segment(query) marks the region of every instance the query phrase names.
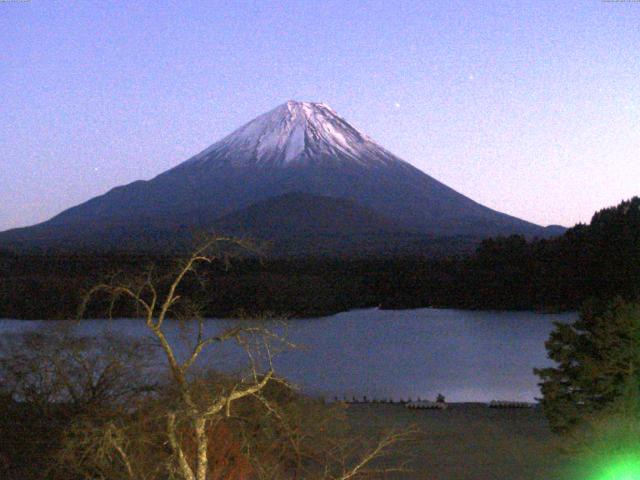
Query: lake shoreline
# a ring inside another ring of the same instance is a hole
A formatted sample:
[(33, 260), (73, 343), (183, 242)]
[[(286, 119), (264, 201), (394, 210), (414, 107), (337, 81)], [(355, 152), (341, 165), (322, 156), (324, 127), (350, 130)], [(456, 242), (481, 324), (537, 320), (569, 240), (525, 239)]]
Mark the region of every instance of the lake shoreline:
[[(541, 395), (532, 369), (551, 366), (544, 346), (556, 322), (572, 322), (578, 317), (575, 313), (551, 314), (514, 311), (477, 311), (429, 308), (410, 310), (386, 310), (370, 307), (317, 318), (298, 318), (285, 322), (274, 321), (269, 328), (282, 333), (297, 349), (283, 351), (274, 359), (276, 371), (299, 387), (301, 392), (316, 397), (347, 399), (367, 397), (371, 399), (434, 399), (441, 392), (449, 402), (502, 400), (532, 401)], [(142, 320), (128, 318), (78, 321), (58, 320), (62, 324), (73, 325), (79, 335), (98, 335), (104, 332), (122, 333), (135, 337), (148, 336), (149, 332)], [(202, 358), (206, 364), (230, 371), (246, 364), (246, 358), (227, 344), (212, 348), (210, 357)], [(0, 319), (0, 334), (19, 333), (57, 323), (53, 320), (29, 321)], [(197, 328), (195, 323), (166, 322), (166, 332), (172, 340), (181, 343), (185, 330)], [(205, 334), (215, 334), (239, 321), (235, 319), (205, 319)]]
[[(470, 308), (447, 305), (412, 306), (402, 307), (392, 307), (381, 305), (373, 305), (369, 306), (361, 306), (339, 310), (319, 310), (300, 315), (293, 316), (281, 315), (274, 315), (270, 317), (265, 317), (267, 319), (281, 319), (295, 321), (330, 317), (351, 312), (374, 310), (394, 312), (399, 311), (430, 310), (456, 310), (472, 312), (493, 313), (518, 312), (531, 312), (542, 315), (569, 314), (577, 313), (575, 309), (557, 307), (557, 308), (545, 306), (528, 308), (522, 308), (498, 309), (493, 307), (479, 308)], [(28, 317), (8, 318), (0, 317), (0, 321), (6, 320), (17, 321), (78, 321), (78, 318), (68, 317), (45, 316), (40, 318), (32, 317)], [(248, 313), (244, 313), (226, 316), (206, 316), (203, 318), (229, 321), (249, 319)], [(108, 318), (91, 316), (80, 319), (89, 321), (109, 320)], [(131, 320), (137, 319), (141, 321), (145, 317), (138, 317), (129, 316), (113, 318), (112, 320), (124, 319)], [(262, 314), (256, 314), (254, 318), (260, 318), (265, 316)]]

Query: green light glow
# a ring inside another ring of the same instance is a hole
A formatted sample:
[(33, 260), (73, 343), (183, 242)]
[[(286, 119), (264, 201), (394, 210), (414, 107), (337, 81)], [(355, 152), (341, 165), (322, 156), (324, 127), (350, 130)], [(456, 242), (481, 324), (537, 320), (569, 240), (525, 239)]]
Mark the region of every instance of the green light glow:
[(629, 455), (621, 458), (617, 458), (610, 464), (606, 466), (602, 474), (595, 479), (598, 480), (640, 480), (640, 457), (637, 455)]

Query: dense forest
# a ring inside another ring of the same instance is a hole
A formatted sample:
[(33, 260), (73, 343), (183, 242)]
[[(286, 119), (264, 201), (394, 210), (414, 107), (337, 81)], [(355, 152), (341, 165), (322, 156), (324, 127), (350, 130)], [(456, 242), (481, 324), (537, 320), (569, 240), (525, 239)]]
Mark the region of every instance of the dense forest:
[[(400, 256), (350, 257), (328, 257), (285, 259), (245, 257), (210, 264), (201, 270), (201, 278), (184, 287), (202, 303), (206, 315), (227, 317), (268, 312), (294, 317), (323, 315), (351, 309), (379, 306), (385, 308), (449, 307), (453, 308), (496, 309), (574, 310), (590, 297), (609, 298), (615, 296), (633, 299), (640, 295), (640, 197), (635, 197), (616, 206), (598, 211), (589, 224), (578, 224), (559, 237), (527, 241), (521, 235), (483, 240), (473, 254), (436, 258), (429, 254)], [(173, 269), (179, 258), (164, 255), (100, 254), (31, 255), (0, 252), (0, 317), (25, 319), (66, 318), (73, 316), (87, 288), (114, 275), (128, 276), (145, 266), (160, 278)], [(123, 310), (122, 315), (133, 314)]]

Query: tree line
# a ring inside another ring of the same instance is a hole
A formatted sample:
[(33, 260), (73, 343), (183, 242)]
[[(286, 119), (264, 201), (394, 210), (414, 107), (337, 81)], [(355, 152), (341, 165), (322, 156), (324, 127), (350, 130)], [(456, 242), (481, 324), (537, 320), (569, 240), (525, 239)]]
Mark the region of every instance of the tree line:
[[(588, 298), (636, 298), (640, 292), (640, 198), (635, 197), (616, 206), (598, 211), (589, 224), (578, 224), (556, 238), (527, 240), (521, 236), (501, 237), (483, 240), (473, 254), (435, 258), (429, 255), (354, 257), (314, 257), (289, 259), (254, 256), (235, 259), (230, 263), (221, 258), (206, 266), (202, 274), (208, 287), (204, 292), (195, 283), (184, 286), (191, 294), (197, 295), (206, 316), (229, 317), (265, 312), (296, 317), (312, 317), (357, 308), (412, 308), (429, 307), (481, 309), (577, 310)], [(153, 265), (160, 271), (170, 271), (181, 256), (125, 253), (28, 255), (0, 252), (0, 318), (67, 318), (74, 313), (86, 286), (115, 275), (129, 273), (146, 265)], [(122, 311), (121, 315), (130, 315), (132, 311)]]

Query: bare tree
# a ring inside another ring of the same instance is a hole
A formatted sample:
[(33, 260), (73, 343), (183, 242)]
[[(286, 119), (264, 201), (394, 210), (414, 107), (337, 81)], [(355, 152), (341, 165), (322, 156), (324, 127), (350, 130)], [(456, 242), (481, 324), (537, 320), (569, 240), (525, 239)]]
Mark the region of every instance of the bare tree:
[(24, 401), (44, 409), (51, 405), (65, 405), (69, 408), (81, 409), (106, 402), (125, 402), (152, 387), (144, 379), (144, 371), (150, 367), (147, 363), (149, 350), (140, 340), (109, 332), (98, 338), (91, 335), (82, 335), (75, 332), (73, 324), (56, 324), (20, 334), (3, 337), (0, 347), (0, 380), (6, 393), (17, 401)]
[[(291, 347), (286, 340), (261, 324), (239, 324), (212, 335), (207, 334), (199, 306), (192, 300), (182, 295), (181, 288), (186, 281), (200, 281), (198, 267), (224, 258), (215, 250), (221, 243), (241, 247), (247, 246), (243, 241), (225, 237), (216, 237), (207, 241), (184, 260), (164, 284), (150, 272), (132, 282), (114, 281), (97, 285), (89, 290), (80, 308), (81, 317), (91, 301), (102, 296), (108, 300), (110, 315), (123, 300), (133, 305), (150, 333), (157, 342), (167, 363), (170, 381), (152, 422), (163, 421), (165, 444), (171, 453), (166, 472), (169, 477), (185, 480), (211, 480), (220, 474), (212, 458), (226, 447), (220, 440), (220, 428), (234, 428), (237, 435), (244, 438), (259, 436), (267, 430), (259, 426), (266, 420), (251, 422), (247, 419), (259, 411), (274, 423), (281, 441), (263, 442), (264, 448), (260, 455), (254, 455), (256, 442), (241, 442), (245, 457), (252, 462), (252, 476), (259, 478), (304, 478), (322, 478), (340, 480), (359, 478), (374, 471), (365, 469), (393, 445), (408, 437), (404, 432), (395, 432), (385, 437), (360, 457), (344, 450), (340, 444), (328, 442), (322, 453), (307, 454), (308, 439), (287, 411), (280, 408), (267, 393), (269, 388), (291, 389), (286, 381), (275, 374), (272, 362), (273, 355), (283, 348)], [(148, 478), (149, 469), (142, 473), (128, 453), (127, 426), (111, 422), (89, 447), (97, 454), (119, 464), (120, 474), (127, 479)], [(248, 366), (244, 374), (234, 378), (228, 375), (218, 377), (215, 381), (203, 376), (197, 364), (210, 348), (231, 341), (245, 352)], [(185, 355), (167, 330), (167, 323), (177, 321), (183, 325), (188, 347)], [(282, 462), (285, 457), (294, 459), (291, 465), (283, 470)], [(264, 462), (265, 452), (270, 449), (274, 462)], [(282, 451), (276, 455), (277, 447)]]
[(101, 418), (105, 412), (126, 408), (155, 388), (147, 380), (147, 349), (139, 340), (109, 333), (101, 337), (76, 333), (73, 323), (54, 323), (36, 330), (4, 336), (0, 344), (0, 437), (0, 477), (10, 479), (52, 478), (57, 456), (67, 428), (82, 417)]
[[(166, 416), (166, 436), (175, 461), (176, 475), (185, 480), (207, 480), (209, 471), (209, 441), (208, 430), (223, 417), (229, 417), (235, 402), (259, 392), (271, 381), (283, 381), (275, 377), (270, 361), (270, 351), (269, 341), (275, 337), (264, 328), (236, 326), (213, 336), (206, 336), (204, 330), (204, 320), (195, 306), (182, 299), (179, 289), (187, 275), (195, 274), (198, 264), (210, 263), (218, 257), (211, 250), (222, 242), (240, 245), (241, 241), (223, 237), (217, 237), (210, 240), (193, 252), (179, 268), (165, 291), (160, 291), (150, 273), (143, 281), (124, 284), (99, 284), (89, 291), (80, 309), (81, 313), (85, 310), (89, 301), (99, 293), (105, 293), (110, 297), (112, 308), (118, 299), (123, 297), (132, 302), (141, 314), (147, 328), (159, 343), (169, 367), (171, 379), (181, 401)], [(214, 344), (233, 340), (247, 352), (251, 366), (249, 375), (243, 377), (233, 385), (213, 390), (205, 388), (189, 375), (203, 351)], [(176, 347), (170, 340), (165, 329), (168, 319), (178, 319), (197, 323), (196, 337), (186, 358), (179, 358)], [(193, 433), (195, 442), (195, 461), (191, 460), (185, 444), (185, 437), (180, 434), (179, 425), (186, 421)], [(256, 336), (261, 336), (268, 363), (266, 370), (262, 372), (252, 350)]]
[[(200, 281), (196, 267), (222, 258), (210, 249), (219, 240), (242, 244), (228, 239), (214, 239), (183, 261), (171, 276), (160, 276), (153, 270), (126, 282), (116, 277), (89, 290), (79, 312), (86, 312), (90, 303), (106, 300), (110, 317), (124, 301), (137, 309), (148, 332), (160, 348), (161, 356), (154, 355), (142, 338), (124, 338), (104, 330), (96, 336), (77, 334), (74, 322), (4, 340), (0, 354), (1, 406), (5, 422), (1, 422), (0, 475), (8, 478), (165, 480), (169, 479), (222, 480), (251, 478), (341, 480), (379, 476), (399, 468), (386, 464), (384, 456), (394, 444), (407, 439), (410, 432), (391, 432), (377, 441), (360, 441), (348, 431), (344, 409), (338, 405), (331, 407), (296, 393), (286, 381), (276, 376), (271, 362), (274, 355), (291, 344), (261, 323), (241, 323), (210, 335), (193, 296), (184, 295), (186, 282)], [(239, 375), (222, 374), (219, 364), (206, 370), (201, 367), (209, 351), (231, 341), (245, 353), (247, 368)], [(17, 424), (25, 430), (14, 434)]]
[[(326, 480), (342, 480), (386, 477), (390, 474), (407, 473), (410, 457), (399, 451), (398, 447), (416, 439), (421, 432), (414, 426), (403, 428), (391, 428), (367, 437), (354, 433), (350, 426), (346, 403), (336, 403), (328, 406), (322, 401), (311, 399), (296, 399), (290, 403), (274, 394), (268, 388), (254, 396), (277, 423), (281, 431), (278, 442), (271, 442), (272, 447), (280, 452), (288, 452), (289, 468), (283, 471), (282, 466), (271, 462), (254, 463), (256, 477), (262, 480), (271, 480), (283, 478)], [(287, 454), (280, 453), (281, 458)]]

